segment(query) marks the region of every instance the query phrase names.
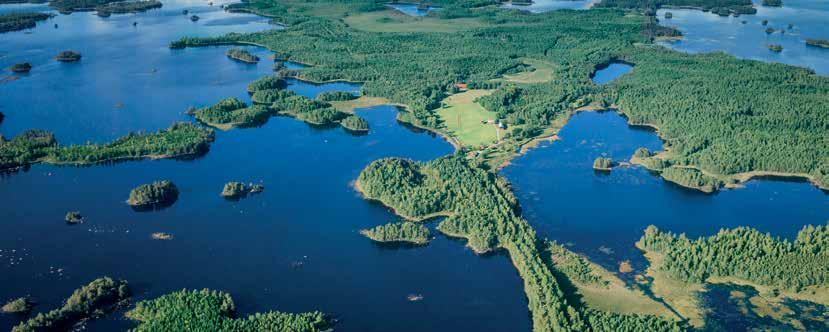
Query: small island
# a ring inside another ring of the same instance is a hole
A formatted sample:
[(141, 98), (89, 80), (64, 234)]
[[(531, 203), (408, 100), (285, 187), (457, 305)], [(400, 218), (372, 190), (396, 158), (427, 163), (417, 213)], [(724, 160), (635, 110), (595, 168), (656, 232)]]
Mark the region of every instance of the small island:
[(65, 218), (66, 223), (71, 225), (83, 223), (84, 219), (84, 217), (77, 211), (71, 211), (66, 213)]
[(0, 14), (0, 33), (30, 29), (36, 27), (36, 22), (51, 18), (53, 15), (44, 13), (30, 12), (18, 12), (14, 13)]
[(368, 229), (363, 229), (359, 233), (376, 242), (387, 243), (407, 243), (419, 245), (424, 245), (428, 243), (431, 235), (429, 230), (426, 226), (412, 222), (395, 222)]
[(249, 127), (264, 123), (271, 115), (271, 111), (266, 107), (262, 105), (254, 105), (250, 107), (242, 101), (236, 98), (226, 98), (215, 105), (194, 111), (192, 113), (198, 121), (213, 127), (223, 130), (228, 130), (238, 127)]
[(782, 0), (762, 0), (762, 6), (779, 7), (783, 6), (782, 5)]
[(238, 48), (230, 48), (226, 53), (227, 57), (234, 60), (241, 62), (252, 64), (258, 63), (260, 59), (259, 57), (250, 53), (246, 50)]
[(190, 19), (192, 22), (196, 22), (199, 21), (200, 17), (196, 15), (192, 15), (190, 18)]
[(829, 48), (829, 40), (815, 39), (806, 39), (806, 45), (809, 46), (823, 48)]
[(768, 34), (771, 34), (775, 32), (775, 29), (770, 27), (769, 27), (764, 31)]
[(249, 194), (261, 193), (264, 189), (264, 186), (260, 184), (246, 184), (241, 182), (237, 182), (229, 182), (225, 184), (221, 195), (227, 199), (236, 200), (246, 197)]
[(603, 157), (599, 157), (594, 160), (593, 166), (592, 166), (594, 170), (603, 171), (609, 171), (612, 169), (613, 165), (613, 161), (609, 158)]
[(368, 122), (364, 119), (358, 116), (354, 115), (349, 115), (340, 122), (341, 126), (347, 130), (355, 132), (366, 132), (369, 130), (369, 126)]
[(782, 52), (783, 48), (783, 46), (778, 44), (770, 44), (769, 46), (768, 44), (768, 49), (772, 51), (777, 53)]
[(28, 73), (31, 69), (32, 68), (31, 64), (27, 62), (22, 62), (24, 63), (18, 63), (13, 65), (9, 68), (12, 72), (17, 73)]
[(156, 209), (171, 206), (178, 198), (179, 192), (176, 186), (171, 181), (165, 180), (160, 181), (156, 181), (150, 184), (143, 184), (131, 191), (127, 203), (135, 209), (140, 210), (145, 210)]
[(671, 19), (673, 16), (672, 12), (665, 12), (664, 17), (666, 19)]
[(161, 232), (151, 233), (151, 238), (155, 240), (172, 240), (174, 236), (168, 233)]
[(34, 304), (28, 297), (23, 297), (10, 301), (4, 305), (0, 309), (4, 313), (22, 314), (26, 314), (30, 312)]
[(63, 62), (72, 62), (79, 61), (81, 58), (81, 54), (77, 52), (73, 51), (64, 51), (60, 53), (54, 58), (58, 61)]

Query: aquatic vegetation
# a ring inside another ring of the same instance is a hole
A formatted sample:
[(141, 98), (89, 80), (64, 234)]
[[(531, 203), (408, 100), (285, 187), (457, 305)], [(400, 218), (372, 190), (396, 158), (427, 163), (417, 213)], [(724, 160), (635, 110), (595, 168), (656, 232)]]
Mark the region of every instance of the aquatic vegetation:
[(141, 12), (153, 9), (161, 8), (163, 6), (161, 2), (157, 0), (140, 0), (136, 1), (124, 1), (112, 2), (96, 6), (99, 17), (101, 15), (120, 14)]
[(197, 110), (193, 114), (196, 119), (208, 125), (225, 130), (237, 127), (244, 127), (251, 126), (263, 123), (271, 116), (271, 112), (267, 107), (260, 105), (254, 105), (249, 107), (246, 103), (236, 98), (227, 98), (212, 106)]
[(447, 217), (438, 225), (438, 230), (447, 235), (466, 239), (469, 247), (479, 253), (500, 249), (506, 250), (523, 281), (533, 320), (533, 331), (563, 331), (637, 329), (645, 329), (651, 331), (677, 331), (682, 329), (678, 323), (649, 315), (626, 315), (574, 307), (563, 294), (559, 281), (542, 259), (542, 249), (538, 247), (540, 242), (531, 226), (518, 215), (517, 200), (509, 189), (507, 181), (495, 174), (473, 166), (462, 155), (446, 157), (423, 163), (396, 158), (381, 159), (370, 164), (360, 174), (356, 187), (369, 199), (377, 200), (390, 207), (400, 216), (413, 221), (440, 215)]
[(829, 48), (829, 40), (815, 39), (806, 39), (806, 45), (809, 46), (823, 48)]
[(716, 235), (692, 240), (684, 236), (662, 231), (653, 226), (649, 226), (637, 244), (641, 249), (665, 255), (657, 269), (667, 272), (671, 277), (690, 282), (703, 282), (712, 277), (735, 277), (761, 285), (777, 287), (794, 291), (800, 291), (811, 286), (824, 286), (829, 284), (829, 272), (826, 268), (829, 264), (829, 227), (821, 225), (817, 226), (809, 226), (802, 228), (794, 242), (772, 236), (747, 227), (720, 230)]
[(126, 281), (113, 279), (108, 277), (103, 277), (95, 280), (77, 290), (67, 299), (62, 307), (45, 313), (39, 313), (34, 317), (14, 327), (12, 332), (49, 331), (70, 330), (74, 324), (82, 320), (93, 318), (119, 304), (130, 296), (130, 291)]
[(209, 148), (209, 143), (213, 141), (214, 135), (213, 131), (188, 123), (177, 123), (166, 129), (151, 133), (131, 133), (106, 144), (94, 144), (59, 146), (52, 133), (40, 130), (28, 130), (10, 140), (0, 139), (0, 170), (14, 169), (36, 163), (65, 164), (87, 164), (121, 160), (148, 158), (169, 158), (204, 154)]
[(143, 184), (131, 191), (127, 203), (133, 207), (144, 208), (150, 208), (168, 206), (172, 205), (178, 198), (179, 192), (175, 184), (168, 180), (162, 180), (160, 181), (156, 181), (150, 184)]
[(69, 211), (71, 212), (67, 212), (65, 216), (65, 220), (67, 224), (78, 224), (83, 223), (84, 219), (84, 217), (77, 211)]
[(81, 58), (81, 54), (77, 52), (73, 51), (62, 51), (54, 58), (58, 61), (63, 62), (72, 62), (79, 61)]
[(21, 297), (8, 302), (0, 308), (0, 312), (1, 311), (5, 313), (26, 314), (30, 312), (35, 304), (27, 297)]
[(342, 91), (325, 91), (327, 92), (320, 93), (317, 97), (317, 99), (323, 101), (327, 102), (334, 101), (346, 101), (356, 99), (359, 97), (353, 93)]
[(26, 62), (22, 62), (24, 63), (18, 63), (13, 65), (9, 68), (12, 72), (17, 73), (26, 73), (30, 71), (32, 67), (30, 63)]
[(593, 166), (592, 166), (594, 170), (608, 171), (612, 169), (613, 165), (613, 162), (610, 158), (600, 157), (594, 160)]
[(279, 90), (283, 89), (287, 87), (287, 82), (280, 77), (273, 75), (269, 75), (258, 79), (252, 82), (248, 85), (248, 93), (255, 93), (259, 91), (268, 90)]
[(429, 230), (426, 226), (412, 222), (396, 222), (377, 226), (373, 228), (360, 230), (360, 233), (374, 241), (381, 242), (402, 242), (423, 245), (429, 242), (431, 235)]
[(325, 315), (319, 312), (311, 312), (296, 314), (285, 313), (277, 311), (271, 311), (264, 313), (257, 313), (246, 317), (236, 318), (235, 305), (230, 295), (226, 293), (204, 289), (200, 291), (192, 290), (183, 290), (164, 295), (155, 299), (140, 301), (135, 308), (126, 313), (127, 317), (140, 323), (132, 330), (137, 332), (146, 331), (180, 331), (184, 330), (201, 331), (285, 331), (307, 332), (324, 331), (332, 324)]
[(37, 22), (51, 18), (52, 14), (33, 12), (16, 12), (10, 13), (0, 14), (0, 33), (15, 31), (33, 28), (35, 27)]
[(253, 55), (246, 50), (238, 48), (230, 48), (226, 53), (227, 57), (241, 62), (250, 63), (256, 63), (260, 60), (258, 56)]
[(364, 119), (358, 116), (354, 115), (349, 115), (343, 119), (340, 123), (344, 128), (353, 131), (364, 132), (369, 130), (369, 126), (368, 122)]

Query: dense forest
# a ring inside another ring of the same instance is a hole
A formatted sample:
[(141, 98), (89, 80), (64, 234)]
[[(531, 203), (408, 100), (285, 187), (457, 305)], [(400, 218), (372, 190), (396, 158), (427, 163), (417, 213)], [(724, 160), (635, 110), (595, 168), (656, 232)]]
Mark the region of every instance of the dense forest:
[(358, 179), (358, 186), (367, 198), (377, 200), (392, 208), (402, 216), (409, 218), (420, 218), (438, 213), (449, 215), (437, 226), (440, 231), (450, 236), (466, 238), (471, 248), (477, 252), (484, 252), (500, 249), (506, 250), (524, 282), (524, 286), (533, 320), (534, 331), (580, 331), (592, 329), (625, 328), (633, 330), (670, 331), (683, 330), (677, 323), (650, 316), (628, 315), (600, 312), (585, 308), (573, 307), (564, 296), (558, 281), (544, 261), (538, 238), (530, 225), (519, 216), (517, 202), (505, 179), (472, 165), (460, 154), (422, 163), (396, 158), (381, 159), (372, 163), (363, 170)]
[(0, 14), (0, 33), (34, 28), (36, 26), (36, 22), (50, 18), (54, 15), (44, 13), (30, 12), (14, 12), (8, 13)]
[(395, 222), (377, 226), (373, 228), (361, 230), (360, 233), (374, 241), (381, 242), (403, 242), (423, 245), (429, 242), (431, 235), (430, 231), (426, 226), (412, 222), (407, 222)]
[(106, 311), (125, 300), (131, 295), (127, 282), (120, 280), (116, 280), (108, 277), (104, 277), (95, 280), (79, 289), (75, 290), (62, 307), (45, 313), (40, 313), (26, 321), (21, 323), (13, 328), (12, 332), (60, 331), (71, 330), (74, 324), (82, 320), (87, 319)]
[[(361, 93), (406, 105), (410, 113), (400, 114), (402, 120), (440, 131), (443, 125), (435, 110), (457, 83), (468, 83), (473, 87), (498, 88), (495, 92), (477, 101), (488, 110), (495, 112), (511, 129), (500, 151), (484, 151), (485, 156), (508, 154), (519, 144), (541, 134), (556, 120), (576, 108), (592, 103), (602, 105), (617, 104), (633, 123), (656, 125), (671, 152), (666, 163), (699, 168), (709, 174), (726, 177), (746, 172), (765, 171), (807, 175), (823, 186), (829, 185), (829, 141), (821, 138), (829, 120), (822, 113), (829, 105), (824, 97), (829, 91), (829, 79), (792, 66), (737, 59), (723, 54), (686, 54), (648, 45), (654, 36), (670, 32), (657, 29), (652, 17), (607, 9), (583, 11), (556, 11), (532, 15), (463, 1), (450, 3), (444, 11), (479, 20), (483, 27), (450, 33), (374, 33), (356, 29), (332, 17), (312, 16), (292, 10), (291, 5), (254, 0), (246, 5), (252, 11), (270, 15), (291, 25), (287, 29), (202, 39), (186, 38), (178, 42), (183, 45), (198, 46), (220, 43), (252, 42), (273, 48), (281, 60), (294, 60), (312, 65), (298, 73), (301, 77), (317, 81), (341, 79), (365, 82)], [(553, 78), (550, 82), (523, 84), (490, 81), (523, 66), (526, 58), (549, 62), (553, 67)], [(606, 86), (596, 86), (589, 78), (594, 69), (613, 60), (622, 60), (636, 64), (636, 69)], [(350, 4), (357, 13), (365, 6), (372, 8), (373, 1), (356, 1)], [(328, 116), (336, 113), (315, 111)]]
[(798, 234), (796, 240), (792, 242), (765, 234), (751, 228), (741, 227), (728, 230), (724, 229), (715, 235), (692, 240), (684, 236), (661, 231), (651, 225), (636, 245), (644, 250), (653, 251), (665, 256), (662, 265), (655, 267), (678, 279), (691, 282), (703, 282), (709, 277), (735, 277), (763, 285), (798, 291), (810, 286), (824, 286), (829, 284), (829, 226), (806, 226)]
[(100, 16), (108, 16), (112, 14), (121, 14), (142, 12), (148, 10), (161, 8), (163, 5), (159, 0), (138, 0), (136, 1), (126, 1), (112, 2), (96, 6), (97, 14)]
[(52, 133), (40, 130), (28, 130), (10, 140), (0, 137), (0, 170), (14, 169), (36, 163), (42, 162), (54, 164), (86, 164), (128, 159), (153, 158), (166, 158), (191, 155), (199, 155), (208, 151), (210, 142), (214, 140), (214, 134), (211, 130), (187, 123), (177, 123), (166, 129), (151, 133), (131, 133), (106, 144), (92, 144), (59, 146)]
[(274, 311), (253, 314), (242, 318), (236, 318), (235, 305), (229, 294), (205, 289), (200, 291), (183, 290), (164, 295), (156, 299), (141, 301), (125, 315), (129, 318), (138, 321), (139, 325), (132, 330), (137, 332), (144, 331), (243, 331), (247, 332), (264, 331), (280, 331), (303, 332), (325, 331), (330, 324), (327, 318), (320, 312), (293, 314)]

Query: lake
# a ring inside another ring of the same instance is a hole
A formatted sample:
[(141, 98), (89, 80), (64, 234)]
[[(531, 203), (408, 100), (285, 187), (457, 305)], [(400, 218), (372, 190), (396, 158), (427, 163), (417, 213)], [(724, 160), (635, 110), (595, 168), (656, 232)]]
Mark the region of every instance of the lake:
[(605, 65), (598, 67), (592, 75), (591, 79), (595, 84), (602, 85), (606, 84), (625, 74), (626, 74), (633, 70), (634, 66), (627, 63), (613, 61)]
[(681, 187), (665, 181), (641, 167), (616, 166), (610, 173), (593, 171), (592, 164), (597, 157), (608, 157), (618, 162), (629, 160), (638, 147), (645, 147), (653, 151), (662, 150), (662, 142), (651, 130), (628, 126), (625, 118), (614, 112), (582, 112), (575, 115), (559, 132), (560, 139), (551, 143), (544, 143), (515, 160), (500, 172), (513, 184), (525, 218), (532, 223), (541, 236), (553, 239), (613, 271), (617, 271), (620, 262), (630, 260), (638, 271), (645, 270), (646, 261), (634, 244), (643, 234), (645, 228), (652, 223), (661, 229), (677, 233), (685, 233), (691, 238), (713, 235), (720, 229), (747, 226), (792, 240), (803, 226), (823, 224), (829, 219), (829, 195), (806, 182), (761, 180), (750, 181), (741, 189), (727, 190), (711, 195)]
[(598, 2), (598, 0), (572, 0), (574, 1), (566, 0), (534, 0), (530, 5), (514, 4), (510, 2), (505, 3), (500, 7), (504, 8), (524, 10), (534, 13), (539, 13), (556, 10), (567, 9), (581, 10), (588, 9)]
[[(661, 24), (679, 29), (684, 35), (682, 39), (674, 42), (666, 42), (662, 44), (677, 50), (694, 53), (720, 51), (728, 53), (740, 58), (751, 59), (769, 62), (777, 62), (810, 68), (822, 75), (829, 75), (829, 49), (805, 46), (806, 38), (821, 39), (829, 39), (829, 1), (785, 0), (782, 7), (766, 7), (759, 5), (762, 0), (754, 0), (757, 11), (757, 15), (747, 15), (724, 17), (696, 10), (660, 9), (657, 14)], [(768, 49), (768, 44), (777, 44), (783, 46), (783, 52), (777, 53)], [(671, 12), (674, 18), (668, 19), (664, 18), (665, 12)], [(765, 30), (770, 27), (776, 30), (773, 34), (767, 34)], [(765, 20), (769, 21), (766, 27), (761, 23)], [(792, 23), (792, 29), (787, 27)]]
[[(374, 159), (395, 156), (427, 161), (454, 151), (442, 138), (398, 124), (393, 106), (380, 106), (357, 111), (371, 124), (368, 135), (353, 136), (341, 128), (320, 129), (287, 117), (274, 117), (261, 127), (220, 132), (207, 155), (196, 159), (129, 162), (88, 167), (32, 166), (30, 170), (0, 176), (0, 269), (0, 300), (29, 295), (37, 302), (36, 313), (58, 307), (73, 290), (103, 275), (129, 280), (138, 301), (184, 288), (212, 288), (232, 294), (241, 315), (270, 310), (294, 312), (318, 310), (334, 315), (341, 331), (415, 331), (443, 329), (493, 331), (531, 330), (523, 283), (506, 255), (476, 256), (460, 242), (438, 235), (426, 248), (394, 249), (377, 245), (359, 234), (358, 230), (397, 220), (386, 208), (362, 199), (350, 185), (364, 167)], [(250, 81), (273, 72), (268, 51), (246, 47), (264, 60), (255, 65), (237, 63), (224, 56), (228, 46), (172, 50), (166, 44), (185, 35), (208, 35), (276, 28), (263, 19), (247, 14), (232, 14), (198, 3), (165, 2), (164, 9), (138, 14), (101, 18), (89, 12), (58, 16), (31, 30), (0, 35), (2, 67), (25, 60), (34, 64), (31, 74), (0, 84), (1, 111), (7, 115), (0, 131), (7, 138), (32, 127), (52, 130), (63, 143), (104, 142), (132, 131), (162, 129), (177, 121), (193, 121), (183, 113), (189, 106), (202, 107), (231, 96), (250, 101), (245, 88)], [(134, 212), (125, 202), (131, 188), (160, 179), (171, 179), (181, 191), (178, 201), (169, 208), (153, 212)], [(266, 191), (234, 203), (218, 195), (227, 181), (261, 182)], [(290, 90), (311, 97), (323, 91), (359, 92), (360, 84), (342, 83), (314, 84), (290, 79)], [(135, 325), (118, 312), (87, 324), (90, 331), (124, 330)], [(84, 55), (79, 63), (57, 63), (51, 58), (63, 49), (75, 49)], [(69, 227), (63, 220), (65, 212), (78, 210), (87, 218), (84, 224)], [(18, 316), (0, 315), (0, 331), (19, 323)], [(150, 234), (163, 231), (174, 236), (172, 241), (152, 240)], [(180, 12), (185, 8), (203, 18), (195, 24)], [(421, 294), (423, 301), (408, 302), (408, 294)]]
[(439, 7), (429, 6), (422, 8), (418, 4), (406, 3), (397, 3), (395, 4), (387, 4), (387, 6), (396, 10), (406, 15), (411, 16), (419, 17), (426, 16), (429, 12), (440, 9)]

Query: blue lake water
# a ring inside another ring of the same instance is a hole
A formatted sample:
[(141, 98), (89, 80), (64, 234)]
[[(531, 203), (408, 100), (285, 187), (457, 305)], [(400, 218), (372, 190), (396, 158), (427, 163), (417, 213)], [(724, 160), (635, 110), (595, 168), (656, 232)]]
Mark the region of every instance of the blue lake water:
[(523, 10), (535, 13), (541, 13), (556, 10), (567, 9), (582, 10), (591, 8), (599, 0), (576, 0), (572, 1), (568, 0), (535, 0), (529, 5), (519, 5), (508, 2), (503, 4), (502, 8), (516, 9)]
[(618, 62), (612, 62), (604, 66), (598, 67), (591, 77), (592, 81), (597, 84), (602, 85), (606, 84), (623, 75), (628, 73), (633, 70), (634, 67), (630, 64)]
[(695, 237), (714, 234), (721, 228), (750, 226), (762, 231), (792, 239), (803, 226), (809, 224), (824, 224), (829, 218), (829, 195), (808, 183), (764, 180), (750, 181), (741, 189), (727, 190), (711, 195), (683, 188), (665, 181), (641, 167), (616, 167), (609, 173), (595, 172), (591, 166), (596, 157), (605, 156), (617, 161), (628, 161), (637, 147), (646, 147), (653, 151), (661, 150), (662, 143), (652, 131), (628, 126), (625, 119), (614, 112), (585, 112), (576, 114), (559, 133), (560, 140), (545, 144), (516, 159), (502, 172), (513, 184), (525, 218), (532, 223), (542, 237), (553, 239), (616, 272), (621, 261), (630, 260), (640, 272), (647, 264), (634, 244), (643, 234), (645, 228), (652, 224), (662, 229)]
[(419, 8), (419, 4), (402, 3), (397, 4), (387, 4), (387, 6), (392, 8), (404, 14), (411, 16), (419, 17), (426, 16), (429, 12), (441, 9), (438, 7), (428, 6), (425, 8)]
[[(784, 1), (783, 7), (761, 7), (758, 0), (754, 4), (758, 11), (756, 15), (742, 15), (738, 17), (724, 17), (695, 10), (661, 9), (657, 14), (662, 25), (678, 28), (685, 36), (679, 41), (662, 43), (668, 47), (678, 50), (693, 53), (723, 51), (737, 57), (772, 62), (777, 62), (810, 68), (822, 75), (829, 75), (829, 49), (805, 46), (806, 38), (821, 39), (829, 39), (829, 1), (793, 0)], [(784, 47), (783, 52), (777, 53), (768, 49), (768, 44), (778, 44)], [(664, 12), (673, 12), (673, 19), (664, 19)], [(769, 27), (777, 30), (772, 34), (768, 34), (764, 31)], [(767, 26), (762, 25), (763, 20), (769, 21)], [(793, 25), (793, 29), (788, 29), (789, 24)]]
[[(426, 247), (414, 249), (383, 248), (358, 234), (358, 230), (396, 220), (389, 210), (361, 198), (350, 185), (372, 160), (393, 156), (429, 160), (453, 152), (452, 146), (439, 137), (397, 124), (395, 107), (381, 106), (357, 111), (371, 124), (368, 135), (354, 136), (341, 128), (319, 129), (287, 117), (273, 117), (261, 127), (220, 132), (207, 155), (193, 160), (139, 161), (87, 167), (33, 166), (30, 170), (0, 176), (0, 301), (30, 294), (37, 303), (36, 313), (56, 308), (74, 289), (104, 274), (130, 281), (137, 301), (184, 288), (211, 288), (232, 293), (241, 315), (270, 310), (294, 312), (320, 310), (338, 318), (337, 331), (410, 331), (471, 329), (481, 331), (530, 330), (530, 320), (520, 278), (506, 255), (477, 256), (458, 242), (439, 235)], [(254, 66), (227, 60), (225, 47), (168, 50), (167, 43), (186, 35), (206, 35), (273, 28), (266, 20), (222, 12), (217, 6), (165, 2), (164, 9), (138, 14), (100, 18), (89, 12), (58, 16), (30, 31), (0, 34), (1, 66), (23, 61), (33, 62), (32, 73), (0, 84), (1, 111), (7, 115), (0, 131), (7, 138), (32, 127), (52, 130), (61, 142), (107, 141), (131, 131), (162, 129), (177, 121), (193, 121), (183, 113), (188, 106), (206, 106), (230, 95), (248, 100), (246, 84), (273, 71), (268, 51), (248, 47), (264, 60)], [(167, 178), (178, 186), (182, 194), (173, 206), (157, 212), (135, 212), (124, 203), (130, 190), (137, 185)], [(225, 201), (219, 194), (225, 181), (257, 182), (266, 186), (265, 192), (236, 202)], [(323, 91), (359, 92), (359, 84), (343, 83), (314, 84), (290, 79), (290, 90), (311, 97)], [(89, 323), (89, 329), (100, 331), (124, 330), (134, 325), (119, 312)], [(61, 64), (51, 58), (67, 47), (83, 53), (79, 63)], [(83, 225), (67, 226), (62, 217), (69, 210), (78, 210), (87, 218)], [(8, 330), (20, 317), (1, 315), (0, 330)], [(150, 234), (163, 231), (175, 236), (171, 241), (152, 240)], [(193, 24), (180, 12), (185, 7), (203, 18)], [(408, 294), (423, 294), (423, 301), (408, 302)]]

